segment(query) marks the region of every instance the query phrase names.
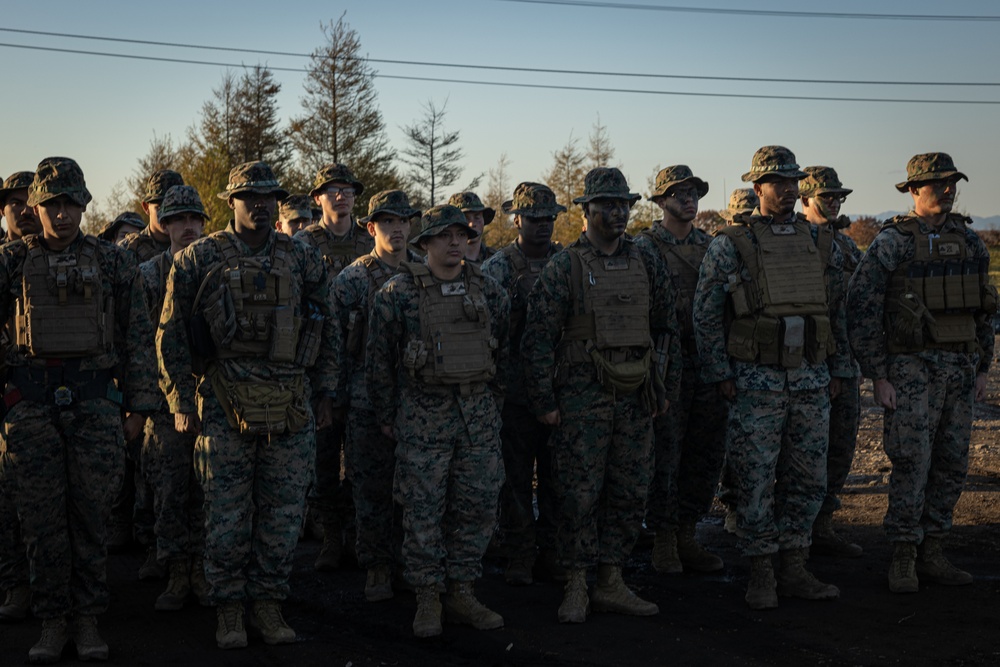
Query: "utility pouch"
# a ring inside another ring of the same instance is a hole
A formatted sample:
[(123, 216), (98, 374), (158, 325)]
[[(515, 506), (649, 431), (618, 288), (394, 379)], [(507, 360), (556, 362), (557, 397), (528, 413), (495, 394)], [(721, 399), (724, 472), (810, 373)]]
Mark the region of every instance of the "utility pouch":
[(923, 299), (924, 305), (929, 311), (934, 312), (944, 310), (946, 307), (945, 292), (944, 287), (945, 279), (943, 262), (931, 262), (927, 264), (923, 280)]
[(758, 346), (760, 363), (770, 365), (780, 364), (781, 359), (781, 350), (782, 346), (780, 338), (781, 320), (775, 318), (762, 316), (757, 319), (755, 332), (755, 336)]
[(751, 314), (745, 286), (741, 280), (739, 275), (729, 275), (727, 279), (726, 290), (729, 294), (732, 302), (734, 314), (735, 318), (742, 318)]
[(274, 309), (271, 324), (271, 345), (268, 357), (271, 362), (292, 362), (295, 358), (296, 346), (298, 339), (294, 314), (292, 308), (287, 306), (279, 306)]
[(325, 319), (322, 315), (314, 314), (304, 320), (301, 325), (295, 360), (296, 364), (303, 367), (310, 367), (314, 365), (318, 356), (321, 344), (322, 330)]
[(809, 362), (816, 364), (824, 362), (829, 355), (835, 353), (836, 345), (832, 333), (832, 328), (828, 316), (818, 315), (808, 316), (806, 323), (806, 357)]
[(915, 349), (922, 349), (924, 344), (923, 335), (924, 319), (931, 319), (926, 308), (917, 295), (911, 292), (907, 292), (902, 295), (897, 302), (898, 309), (893, 318), (889, 334), (889, 338), (892, 343), (904, 349), (910, 350)]
[(411, 339), (406, 346), (403, 351), (401, 362), (403, 366), (409, 370), (411, 377), (415, 377), (415, 373), (426, 365), (428, 353), (424, 341), (417, 339)]
[(745, 317), (734, 320), (729, 329), (727, 343), (727, 354), (737, 360), (745, 362), (756, 362), (758, 351), (757, 342), (755, 338), (755, 323), (753, 319)]
[(309, 415), (304, 394), (304, 384), (301, 376), (288, 383), (260, 382), (235, 382), (227, 380), (216, 367), (210, 374), (214, 391), (230, 424), (243, 435), (264, 435), (294, 433), (302, 429), (308, 423)]
[(588, 350), (597, 370), (598, 377), (605, 389), (615, 395), (622, 395), (632, 393), (641, 387), (650, 379), (651, 351), (647, 350), (641, 359), (616, 363), (609, 362), (599, 350), (592, 346), (588, 346)]
[(961, 310), (973, 306), (965, 303), (965, 294), (963, 282), (963, 261), (959, 259), (951, 259), (944, 262), (944, 292), (946, 307), (949, 310)]
[(783, 326), (782, 337), (781, 364), (786, 368), (798, 368), (802, 362), (805, 344), (805, 319), (801, 316), (787, 316), (782, 319)]
[(963, 313), (959, 314), (939, 314), (927, 322), (927, 328), (930, 339), (936, 343), (968, 343), (976, 341), (975, 322), (971, 314)]

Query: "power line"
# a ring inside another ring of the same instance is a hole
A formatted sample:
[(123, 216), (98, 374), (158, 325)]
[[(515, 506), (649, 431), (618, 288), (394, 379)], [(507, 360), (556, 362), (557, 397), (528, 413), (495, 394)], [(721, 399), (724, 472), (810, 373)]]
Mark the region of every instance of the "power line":
[[(917, 99), (821, 96), (778, 95), (743, 93), (723, 93), (680, 91), (670, 91), (547, 84), (535, 84), (519, 82), (505, 82), (397, 75), (375, 73), (375, 77), (384, 79), (521, 88), (554, 90), (638, 94), (672, 96), (813, 101), (925, 104), (996, 105), (1000, 105), (1000, 100)], [(150, 61), (238, 68), (265, 67), (269, 70), (302, 73), (308, 73), (308, 68), (273, 67), (264, 65), (248, 65), (244, 63), (231, 63), (105, 52), (27, 45), (0, 43), (0, 47), (12, 48)]]
[(963, 22), (980, 21), (1000, 21), (1000, 16), (992, 15), (975, 16), (971, 15), (886, 14), (849, 12), (813, 12), (782, 10), (767, 10), (724, 8), (712, 8), (677, 6), (670, 6), (630, 3), (617, 3), (592, 0), (497, 0), (495, 1), (529, 4), (569, 6), (591, 8), (606, 8), (665, 12), (770, 17), (845, 19), (874, 20), (959, 21)]
[[(816, 79), (738, 76), (723, 76), (618, 72), (529, 67), (500, 66), (390, 59), (366, 58), (346, 56), (350, 58), (380, 64), (452, 68), (523, 73), (533, 73), (661, 79), (769, 83), (905, 86), (992, 87), (1000, 87), (1000, 82), (965, 82), (878, 80)], [(0, 27), (0, 32), (7, 32), (41, 36), (100, 41), (148, 46), (194, 49), (261, 55), (307, 58), (313, 55), (309, 53), (304, 53), (157, 41), (9, 28)], [(282, 69), (282, 71), (301, 71), (296, 69)]]

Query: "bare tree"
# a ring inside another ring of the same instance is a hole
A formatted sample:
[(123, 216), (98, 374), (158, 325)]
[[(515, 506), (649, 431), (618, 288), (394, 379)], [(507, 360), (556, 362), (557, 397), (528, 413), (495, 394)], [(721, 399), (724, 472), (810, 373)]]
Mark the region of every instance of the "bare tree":
[(402, 128), (409, 145), (403, 151), (403, 161), (411, 167), (406, 176), (410, 183), (411, 196), (426, 208), (434, 206), (441, 195), (444, 188), (456, 182), (462, 171), (460, 164), (463, 154), (462, 149), (457, 145), (461, 134), (457, 131), (448, 132), (444, 127), (447, 101), (439, 108), (430, 100), (422, 106), (425, 115), (413, 124)]

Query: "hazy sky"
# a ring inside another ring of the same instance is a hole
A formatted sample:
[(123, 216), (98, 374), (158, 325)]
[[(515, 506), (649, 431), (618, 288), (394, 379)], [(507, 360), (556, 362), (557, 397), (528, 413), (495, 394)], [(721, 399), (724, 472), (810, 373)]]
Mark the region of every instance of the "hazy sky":
[[(375, 63), (382, 75), (695, 93), (1000, 101), (1000, 21), (863, 20), (690, 13), (485, 0), (216, 1), (40, 0), (31, 3), (2, 1), (3, 28), (306, 53), (323, 43), (320, 24), (345, 14), (369, 58), (618, 73), (610, 76), (526, 73)], [(503, 152), (509, 157), (511, 181), (538, 180), (551, 164), (552, 154), (572, 136), (585, 140), (599, 116), (616, 148), (616, 160), (636, 190), (643, 191), (655, 167), (684, 162), (711, 185), (702, 208), (721, 208), (760, 145), (778, 143), (793, 149), (801, 165), (824, 164), (835, 167), (853, 193), (843, 208), (848, 215), (908, 209), (909, 198), (894, 191), (911, 154), (939, 150), (949, 152), (972, 181), (962, 185), (959, 206), (972, 215), (1000, 215), (1000, 199), (993, 196), (1000, 158), (999, 105), (753, 99), (545, 89), (399, 80), (379, 77), (375, 82), (391, 142), (402, 147), (401, 127), (420, 117), (422, 102), (447, 103), (447, 128), (459, 130), (466, 156), (461, 184), (494, 166)], [(81, 163), (94, 197), (107, 196), (113, 185), (129, 176), (154, 135), (182, 139), (223, 74), (225, 67), (121, 59), (0, 46), (3, 72), (0, 173), (32, 168), (46, 155), (67, 155)], [(999, 16), (1000, 4), (990, 0), (797, 2), (777, 0), (637, 0), (629, 5), (901, 14)], [(299, 68), (307, 59), (105, 42), (0, 31), (0, 43)], [(879, 85), (722, 81), (626, 77), (623, 73), (720, 77), (880, 81)], [(298, 114), (304, 73), (275, 72), (282, 85), (281, 112), (285, 118)], [(892, 81), (994, 83), (990, 86), (888, 85)]]

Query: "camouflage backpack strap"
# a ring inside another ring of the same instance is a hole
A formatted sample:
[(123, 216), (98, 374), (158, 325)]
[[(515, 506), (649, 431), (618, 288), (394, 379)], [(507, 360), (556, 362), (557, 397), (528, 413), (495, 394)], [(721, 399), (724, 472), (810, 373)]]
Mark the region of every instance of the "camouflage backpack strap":
[(428, 267), (424, 264), (417, 262), (403, 261), (400, 265), (401, 270), (410, 273), (414, 278), (415, 282), (419, 288), (424, 289), (434, 284), (434, 279)]
[(238, 269), (240, 253), (230, 237), (229, 231), (221, 230), (208, 237), (215, 243), (227, 266), (231, 269)]

